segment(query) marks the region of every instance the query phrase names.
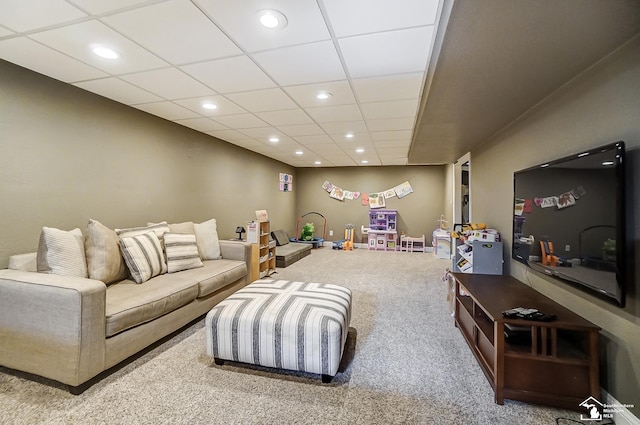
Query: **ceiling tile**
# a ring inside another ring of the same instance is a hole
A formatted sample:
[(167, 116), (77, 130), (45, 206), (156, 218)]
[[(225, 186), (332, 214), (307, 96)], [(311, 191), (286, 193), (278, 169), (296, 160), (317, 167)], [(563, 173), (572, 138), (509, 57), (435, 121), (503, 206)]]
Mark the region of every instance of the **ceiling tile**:
[(367, 143), (371, 141), (370, 133), (365, 131), (366, 132), (349, 132), (349, 134), (353, 134), (353, 137), (350, 138), (346, 137), (346, 133), (329, 133), (330, 137), (338, 144), (348, 146), (356, 143), (365, 142)]
[(246, 56), (240, 56), (229, 58), (189, 65), (180, 68), (198, 80), (220, 93), (229, 93), (262, 89), (275, 87), (276, 85), (267, 75)]
[[(168, 66), (165, 62), (153, 55), (100, 22), (94, 20), (29, 35), (33, 39), (104, 71), (113, 74), (121, 74), (141, 71)], [(97, 44), (113, 48), (123, 56), (119, 59), (115, 60), (103, 59), (93, 54), (90, 47)]]
[(332, 122), (322, 123), (321, 126), (328, 134), (339, 134), (343, 136), (349, 133), (354, 133), (354, 134), (367, 131), (367, 127), (364, 121), (360, 119), (360, 120), (340, 122)]
[(0, 27), (0, 37), (3, 37), (14, 34), (14, 32), (9, 30), (10, 29), (5, 28), (1, 26)]
[(218, 138), (222, 140), (228, 141), (237, 140), (246, 140), (246, 136), (238, 131), (230, 129), (226, 130), (220, 130), (205, 132), (208, 134)]
[(277, 127), (282, 126), (302, 124), (309, 124), (313, 122), (306, 113), (299, 109), (294, 110), (264, 112), (256, 113), (256, 115), (273, 126)]
[(175, 120), (191, 118), (197, 118), (198, 114), (174, 103), (166, 101), (164, 102), (146, 103), (144, 104), (132, 105), (136, 108), (172, 121)]
[(337, 37), (342, 37), (368, 33), (435, 24), (438, 9), (438, 0), (394, 0), (391, 6), (387, 0), (322, 0), (331, 22), (332, 27)]
[[(175, 100), (176, 103), (189, 109), (201, 115), (213, 117), (227, 115), (246, 113), (247, 111), (220, 95), (214, 95), (210, 96), (207, 96), (195, 98)], [(215, 109), (205, 109), (202, 105), (206, 103), (212, 103), (218, 107)]]
[(23, 38), (14, 38), (0, 41), (0, 58), (68, 83), (84, 80), (107, 77), (108, 74), (65, 55), (30, 39), (22, 37)]
[(176, 65), (236, 55), (243, 52), (234, 44), (199, 10), (191, 2), (180, 0), (168, 1), (106, 17), (102, 19), (105, 23), (139, 43), (170, 63)]
[(80, 8), (92, 14), (103, 14), (101, 13), (116, 11), (124, 8), (128, 8), (145, 3), (148, 3), (148, 0), (67, 0), (71, 3), (73, 3)]
[(413, 128), (415, 121), (415, 117), (410, 117), (398, 118), (366, 120), (367, 126), (370, 131), (376, 131), (399, 130), (410, 130)]
[(333, 139), (327, 135), (309, 135), (305, 136), (296, 136), (294, 139), (303, 145), (307, 146), (310, 145), (321, 144), (334, 143)]
[(227, 93), (226, 97), (250, 112), (258, 112), (278, 110), (297, 109), (298, 107), (282, 89), (276, 88), (271, 89), (257, 90), (256, 91), (228, 94)]
[(279, 141), (291, 139), (283, 133), (277, 129), (273, 127), (256, 127), (254, 128), (241, 129), (240, 131), (244, 134), (251, 138), (259, 140), (263, 143), (273, 143), (268, 140), (272, 137), (278, 137)]
[(156, 70), (122, 76), (121, 78), (161, 97), (169, 100), (210, 95), (214, 94), (213, 90), (197, 81), (174, 67)]
[(432, 42), (433, 27), (429, 26), (360, 36), (343, 39), (338, 41), (349, 72), (352, 78), (359, 78), (411, 72), (424, 71)]
[(409, 140), (390, 140), (387, 139), (379, 141), (377, 140), (373, 142), (376, 148), (376, 149), (393, 148), (403, 147), (407, 149), (407, 151), (411, 143), (411, 141)]
[(318, 123), (333, 122), (339, 122), (361, 120), (362, 116), (357, 105), (346, 105), (327, 107), (313, 108), (309, 108), (305, 111)]
[[(196, 0), (202, 9), (233, 39), (243, 47), (246, 51), (251, 52), (330, 39), (330, 35), (328, 31), (322, 15), (315, 0), (271, 0), (267, 2), (263, 0), (236, 1), (220, 0)], [(284, 14), (287, 20), (287, 26), (281, 29), (268, 29), (259, 24), (257, 12), (265, 8), (274, 9)]]
[(316, 124), (301, 124), (297, 125), (279, 125), (277, 128), (285, 134), (289, 136), (313, 135), (324, 134), (324, 131)]
[(369, 120), (392, 118), (415, 117), (417, 112), (418, 103), (418, 99), (412, 99), (410, 100), (402, 100), (385, 102), (365, 103), (360, 104), (360, 108), (365, 119)]
[(424, 75), (423, 71), (418, 73), (402, 74), (390, 76), (376, 77), (352, 80), (353, 89), (357, 97), (360, 102), (373, 102), (419, 98), (421, 93), (421, 88), (423, 84)]
[(19, 1), (15, 0), (13, 1), (0, 1), (0, 24), (16, 32), (24, 32), (35, 29), (59, 24), (88, 16), (80, 10), (63, 0), (39, 0)]
[(258, 64), (277, 82), (282, 86), (286, 86), (331, 81), (345, 79), (345, 73), (332, 41), (326, 41), (277, 49), (252, 55)]
[(393, 140), (404, 141), (410, 141), (412, 134), (412, 130), (398, 130), (394, 131), (389, 131), (371, 132), (372, 140), (377, 141)]
[(377, 151), (380, 157), (393, 158), (406, 158), (407, 156), (407, 148), (398, 147), (394, 147), (392, 148), (377, 148)]
[[(304, 85), (284, 87), (284, 89), (301, 107), (310, 107), (331, 106), (347, 104), (355, 104), (356, 101), (348, 81), (338, 81)], [(322, 100), (317, 98), (318, 93), (330, 93), (330, 98)]]
[(159, 101), (162, 99), (146, 91), (132, 85), (115, 77), (79, 82), (73, 85), (127, 105)]
[(236, 129), (245, 129), (259, 127), (263, 127), (267, 125), (266, 123), (254, 115), (249, 113), (244, 114), (230, 115), (219, 116), (215, 117), (215, 121), (220, 123), (228, 127)]
[(193, 129), (199, 131), (204, 132), (216, 130), (221, 130), (226, 129), (226, 127), (208, 118), (201, 117), (197, 118), (183, 119), (175, 120), (175, 122), (179, 124)]

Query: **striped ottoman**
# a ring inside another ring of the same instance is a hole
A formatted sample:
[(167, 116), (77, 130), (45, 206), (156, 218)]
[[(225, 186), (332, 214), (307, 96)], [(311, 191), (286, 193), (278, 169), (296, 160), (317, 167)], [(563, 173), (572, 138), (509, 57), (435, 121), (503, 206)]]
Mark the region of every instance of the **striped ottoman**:
[(227, 360), (277, 368), (320, 374), (324, 383), (330, 382), (338, 370), (347, 337), (351, 312), (351, 291), (347, 288), (331, 284), (297, 282), (281, 280), (258, 280), (231, 295), (208, 312), (205, 320), (206, 346), (207, 354), (213, 357), (217, 365), (221, 365)]

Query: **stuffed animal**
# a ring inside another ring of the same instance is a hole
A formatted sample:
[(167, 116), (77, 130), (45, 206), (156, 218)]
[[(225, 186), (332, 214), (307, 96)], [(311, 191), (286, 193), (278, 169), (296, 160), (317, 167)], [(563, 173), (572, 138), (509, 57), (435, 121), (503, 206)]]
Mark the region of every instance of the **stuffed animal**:
[(313, 223), (306, 223), (302, 230), (301, 236), (301, 240), (308, 241), (313, 241), (315, 228)]

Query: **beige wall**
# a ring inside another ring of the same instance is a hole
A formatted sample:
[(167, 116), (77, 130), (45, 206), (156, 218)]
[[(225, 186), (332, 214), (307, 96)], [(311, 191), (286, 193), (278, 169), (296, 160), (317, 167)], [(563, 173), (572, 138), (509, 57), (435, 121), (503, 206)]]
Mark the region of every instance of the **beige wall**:
[[(629, 181), (633, 216), (637, 216), (640, 206), (640, 189), (638, 172), (640, 145), (640, 36), (635, 39), (565, 86), (481, 148), (473, 151), (471, 159), (472, 212), (474, 220), (492, 223), (505, 237), (508, 246), (506, 254), (510, 259), (513, 191), (513, 172), (531, 166), (589, 148), (621, 140), (625, 141), (635, 181)], [(634, 404), (633, 413), (640, 418), (640, 297), (638, 293), (640, 273), (640, 222), (629, 219), (627, 232), (635, 247), (635, 253), (630, 253), (628, 259), (634, 270), (627, 307), (623, 310), (564, 284), (558, 284), (512, 260), (506, 260), (506, 268), (512, 275), (525, 282), (601, 327), (602, 368), (601, 385), (621, 403)]]
[[(406, 181), (410, 183), (414, 192), (400, 199), (396, 197), (386, 201), (386, 208), (398, 209), (398, 230), (403, 231), (410, 236), (418, 237), (424, 234), (427, 239), (427, 244), (431, 244), (431, 235), (441, 214), (445, 213), (446, 166), (391, 166), (389, 167), (349, 167), (327, 168), (298, 168), (294, 188), (296, 192), (296, 214), (300, 216), (311, 211), (319, 212), (326, 217), (328, 230), (334, 230), (334, 237), (330, 237), (327, 230), (327, 240), (342, 240), (345, 224), (354, 224), (356, 228), (356, 242), (362, 242), (361, 225), (367, 226), (369, 208), (361, 205), (361, 199), (339, 201), (332, 198), (322, 187), (323, 182), (327, 181), (346, 190), (368, 193), (379, 192), (392, 188)], [(320, 223), (314, 221), (317, 230)]]
[(0, 267), (6, 267), (8, 255), (36, 250), (41, 226), (48, 226), (66, 229), (78, 227), (84, 230), (90, 217), (112, 227), (142, 225), (150, 221), (203, 221), (213, 217), (217, 219), (220, 238), (233, 238), (235, 227), (255, 217), (255, 209), (268, 209), (273, 226), (284, 226), (295, 221), (293, 193), (278, 192), (278, 172), (296, 173), (294, 168), (203, 134), (40, 75), (0, 60), (0, 223), (3, 231), (0, 240)]

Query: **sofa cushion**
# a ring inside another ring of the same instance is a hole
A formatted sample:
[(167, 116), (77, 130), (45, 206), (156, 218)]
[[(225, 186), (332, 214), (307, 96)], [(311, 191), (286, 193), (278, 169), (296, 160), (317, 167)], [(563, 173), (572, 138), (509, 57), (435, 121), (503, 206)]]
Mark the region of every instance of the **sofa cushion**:
[(203, 267), (179, 272), (180, 277), (186, 277), (198, 282), (198, 297), (204, 297), (244, 277), (248, 274), (246, 263), (241, 261), (220, 259), (215, 261), (203, 261)]
[(284, 268), (292, 264), (297, 261), (306, 256), (311, 252), (312, 248), (312, 244), (300, 243), (293, 242), (286, 245), (276, 247), (276, 267)]
[(172, 273), (195, 268), (202, 267), (203, 264), (200, 258), (196, 242), (196, 236), (193, 234), (165, 233), (164, 238), (168, 273)]
[(119, 242), (119, 238), (116, 232), (94, 219), (90, 219), (87, 228), (85, 243), (85, 248), (88, 272), (89, 278), (99, 280), (107, 284), (125, 279), (127, 276), (128, 271), (120, 250)]
[(182, 273), (176, 274), (165, 274), (154, 278), (142, 284), (138, 284), (131, 280), (125, 280), (109, 286), (106, 292), (106, 336), (110, 337), (122, 331), (152, 320), (177, 309), (187, 304), (195, 299), (198, 293), (198, 285), (196, 281)]
[(221, 252), (217, 230), (217, 224), (215, 219), (211, 219), (205, 222), (193, 224), (197, 241), (198, 249), (201, 259), (206, 260), (216, 260), (221, 258)]
[(274, 230), (271, 234), (272, 236), (276, 241), (277, 246), (281, 246), (285, 245), (289, 243), (289, 239), (288, 235), (284, 230), (280, 229), (278, 230)]
[(88, 277), (84, 245), (84, 239), (81, 230), (77, 228), (70, 231), (65, 231), (55, 228), (43, 227), (41, 232), (37, 254), (37, 271), (47, 273), (69, 276), (84, 277)]
[(123, 257), (133, 279), (138, 283), (142, 283), (153, 277), (167, 272), (167, 267), (162, 247), (158, 238), (153, 231), (130, 237), (121, 237), (120, 241), (120, 245)]

